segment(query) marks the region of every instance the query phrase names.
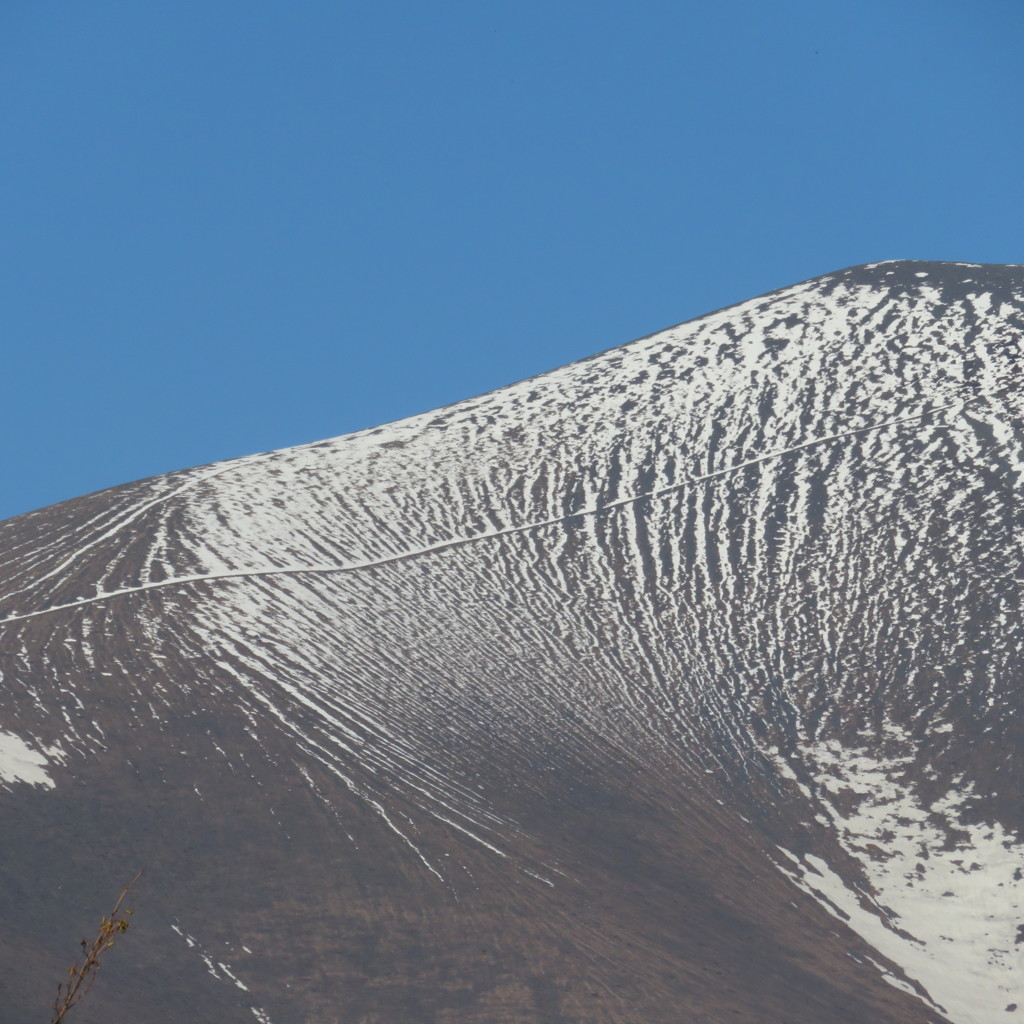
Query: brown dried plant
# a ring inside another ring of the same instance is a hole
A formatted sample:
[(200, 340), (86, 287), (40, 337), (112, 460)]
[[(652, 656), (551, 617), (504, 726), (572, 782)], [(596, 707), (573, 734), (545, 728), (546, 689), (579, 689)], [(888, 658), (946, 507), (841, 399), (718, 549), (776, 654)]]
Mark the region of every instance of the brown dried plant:
[(68, 1012), (84, 998), (92, 988), (103, 957), (115, 943), (115, 937), (127, 931), (132, 910), (128, 909), (122, 910), (122, 906), (129, 891), (142, 875), (140, 870), (131, 881), (124, 885), (109, 917), (102, 918), (97, 935), (91, 944), (84, 939), (80, 943), (85, 957), (68, 969), (68, 978), (57, 986), (57, 995), (53, 1005), (54, 1015), (50, 1024), (62, 1024)]

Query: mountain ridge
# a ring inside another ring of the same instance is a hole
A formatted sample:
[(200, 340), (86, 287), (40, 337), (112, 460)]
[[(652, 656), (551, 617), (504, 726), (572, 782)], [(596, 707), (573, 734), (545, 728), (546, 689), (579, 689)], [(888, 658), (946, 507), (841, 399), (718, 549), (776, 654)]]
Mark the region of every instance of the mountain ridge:
[[(8, 921), (29, 910), (33, 837), (75, 821), (49, 857), (50, 887), (83, 863), (75, 830), (113, 866), (130, 854), (156, 864), (154, 890), (167, 910), (149, 935), (163, 992), (226, 1019), (450, 1021), (636, 1021), (705, 1020), (1000, 1021), (1019, 991), (1020, 758), (1020, 524), (1021, 416), (1015, 385), (1024, 333), (1024, 267), (902, 261), (850, 268), (762, 295), (474, 399), (353, 435), (138, 481), (0, 523), (2, 735), (25, 745), (21, 771), (48, 774), (10, 782), (0, 795), (26, 822), (6, 871)], [(277, 914), (297, 931), (284, 964), (268, 923)], [(151, 835), (121, 820), (119, 806), (140, 815)], [(265, 892), (263, 911), (243, 892), (243, 880)], [(52, 891), (40, 921), (60, 918)], [(226, 941), (234, 952), (221, 963), (209, 950)]]

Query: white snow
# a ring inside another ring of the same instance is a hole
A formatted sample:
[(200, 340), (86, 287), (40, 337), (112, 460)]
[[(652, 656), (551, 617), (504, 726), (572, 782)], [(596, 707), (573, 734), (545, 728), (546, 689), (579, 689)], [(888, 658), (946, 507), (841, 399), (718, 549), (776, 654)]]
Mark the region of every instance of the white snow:
[[(903, 778), (910, 756), (883, 756), (866, 748), (849, 748), (831, 741), (801, 747), (801, 757), (812, 770), (820, 802), (843, 849), (860, 863), (869, 884), (868, 891), (849, 889), (833, 866), (809, 853), (782, 869), (851, 927), (927, 991), (931, 1002), (957, 1024), (991, 1024), (1006, 1020), (1006, 1006), (1024, 1002), (1024, 949), (1017, 929), (1024, 924), (1024, 845), (997, 824), (970, 824), (962, 817), (972, 798), (972, 786), (963, 783), (928, 805)], [(889, 738), (910, 740), (893, 729)]]
[(49, 763), (46, 753), (52, 756), (57, 752), (47, 748), (45, 753), (33, 749), (18, 736), (9, 732), (0, 731), (0, 780), (7, 782), (21, 782), (53, 789), (55, 784), (46, 771), (46, 767)]

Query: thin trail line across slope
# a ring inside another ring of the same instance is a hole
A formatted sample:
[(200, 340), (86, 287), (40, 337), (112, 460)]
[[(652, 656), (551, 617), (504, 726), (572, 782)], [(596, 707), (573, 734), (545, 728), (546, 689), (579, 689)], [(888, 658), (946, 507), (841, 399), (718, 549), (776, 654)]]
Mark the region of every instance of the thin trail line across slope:
[(553, 526), (579, 518), (597, 515), (631, 504), (725, 477), (747, 468), (827, 443), (870, 432), (921, 420), (928, 416), (954, 409), (963, 409), (975, 402), (995, 395), (979, 395), (974, 398), (928, 409), (921, 412), (814, 439), (733, 465), (704, 475), (688, 477), (680, 482), (590, 508), (586, 508), (546, 520), (452, 539), (381, 558), (342, 565), (335, 564), (275, 566), (180, 576), (110, 591), (74, 601), (0, 619), (0, 626), (61, 611), (84, 607), (113, 598), (196, 582), (276, 575), (327, 574), (370, 569), (466, 545)]

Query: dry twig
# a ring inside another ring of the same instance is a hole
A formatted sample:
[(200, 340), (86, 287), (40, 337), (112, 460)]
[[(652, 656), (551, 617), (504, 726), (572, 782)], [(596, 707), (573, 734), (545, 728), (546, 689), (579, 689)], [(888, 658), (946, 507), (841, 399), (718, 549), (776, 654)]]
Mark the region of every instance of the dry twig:
[(54, 1013), (51, 1024), (62, 1024), (71, 1008), (81, 1001), (92, 988), (104, 954), (115, 944), (115, 937), (128, 929), (131, 909), (122, 910), (122, 905), (130, 889), (141, 876), (140, 870), (132, 880), (123, 886), (110, 916), (102, 919), (97, 935), (91, 944), (82, 938), (81, 943), (85, 959), (69, 968), (67, 979), (58, 985), (56, 998), (53, 1005)]

